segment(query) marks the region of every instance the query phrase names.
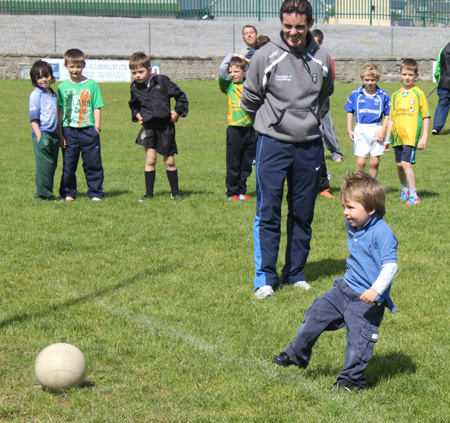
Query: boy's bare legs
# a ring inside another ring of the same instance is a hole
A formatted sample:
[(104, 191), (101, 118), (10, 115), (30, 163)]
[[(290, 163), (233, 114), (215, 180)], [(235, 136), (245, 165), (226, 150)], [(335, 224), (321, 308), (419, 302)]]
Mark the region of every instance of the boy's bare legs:
[(416, 189), (416, 183), (415, 176), (411, 163), (402, 161), (399, 167), (398, 168), (398, 172), (401, 185), (407, 183), (410, 190), (412, 189)]
[(369, 158), (369, 166), (370, 166), (368, 174), (369, 173), (372, 177), (376, 178), (378, 173), (379, 163), (379, 156), (374, 156)]
[(357, 167), (356, 171), (364, 171), (365, 169), (366, 161), (366, 157), (358, 156), (357, 157), (356, 163)]
[(157, 159), (157, 157), (156, 150), (154, 149), (149, 148), (145, 148), (146, 154), (146, 158), (145, 171), (147, 172), (151, 171), (155, 171), (155, 167)]

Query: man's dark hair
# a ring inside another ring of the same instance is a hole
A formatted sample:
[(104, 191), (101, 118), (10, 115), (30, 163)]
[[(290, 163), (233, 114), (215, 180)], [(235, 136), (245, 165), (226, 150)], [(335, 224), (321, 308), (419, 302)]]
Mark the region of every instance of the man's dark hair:
[(280, 16), (281, 22), (283, 19), (283, 14), (291, 14), (306, 15), (308, 24), (313, 20), (312, 11), (312, 7), (308, 0), (284, 0), (280, 8)]

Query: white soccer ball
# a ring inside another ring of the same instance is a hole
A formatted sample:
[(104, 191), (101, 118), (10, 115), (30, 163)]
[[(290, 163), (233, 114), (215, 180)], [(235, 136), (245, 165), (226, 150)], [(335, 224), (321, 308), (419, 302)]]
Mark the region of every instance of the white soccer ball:
[(87, 369), (86, 361), (82, 352), (75, 346), (65, 343), (57, 343), (46, 347), (39, 353), (36, 359), (34, 368), (36, 377), (43, 387), (53, 392), (59, 392), (72, 387), (80, 385), (83, 381), (85, 377)]

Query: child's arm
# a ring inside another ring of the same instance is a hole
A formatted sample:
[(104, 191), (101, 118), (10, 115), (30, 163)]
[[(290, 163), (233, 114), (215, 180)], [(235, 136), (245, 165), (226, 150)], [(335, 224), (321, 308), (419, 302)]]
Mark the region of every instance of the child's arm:
[(367, 289), (360, 297), (360, 300), (369, 304), (373, 303), (379, 295), (382, 295), (391, 284), (394, 277), (396, 273), (398, 266), (396, 262), (383, 264), (382, 269), (377, 279), (374, 283), (371, 288)]
[(233, 53), (229, 53), (223, 60), (220, 65), (219, 68), (219, 74), (221, 78), (225, 80), (225, 81), (230, 79), (228, 70), (229, 66), (229, 63), (231, 59), (234, 55)]
[(389, 117), (385, 115), (381, 129), (377, 132), (376, 140), (379, 142), (385, 141), (388, 138), (385, 138), (389, 120)]
[(66, 141), (63, 134), (63, 124), (62, 126), (63, 118), (63, 111), (62, 107), (58, 107), (58, 132), (60, 136), (60, 142), (61, 148), (65, 149), (66, 147)]
[(422, 136), (419, 141), (417, 147), (420, 151), (421, 150), (425, 149), (427, 141), (428, 131), (429, 129), (430, 119), (429, 117), (425, 117), (423, 120), (423, 129)]
[(347, 115), (347, 130), (350, 138), (353, 143), (354, 140), (354, 134), (352, 126), (353, 126), (353, 113), (348, 112)]
[(100, 108), (96, 108), (95, 110), (94, 108), (94, 122), (96, 131), (100, 134), (101, 130), (101, 110)]
[(39, 124), (39, 120), (35, 119), (36, 120), (32, 120), (31, 123), (32, 128), (37, 138), (38, 143), (39, 142), (42, 134), (41, 133)]
[(391, 151), (390, 146), (391, 148), (390, 140), (392, 131), (393, 123), (394, 123), (393, 120), (388, 120), (387, 130), (386, 133), (386, 137), (384, 145), (384, 150), (387, 152)]

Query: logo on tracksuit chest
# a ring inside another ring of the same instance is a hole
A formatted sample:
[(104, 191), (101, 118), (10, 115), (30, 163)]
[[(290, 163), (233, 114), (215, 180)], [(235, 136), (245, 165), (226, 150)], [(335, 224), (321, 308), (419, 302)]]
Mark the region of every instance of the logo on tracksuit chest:
[(317, 83), (318, 77), (317, 73), (313, 73), (312, 75), (311, 73), (311, 77), (312, 81), (314, 84)]

